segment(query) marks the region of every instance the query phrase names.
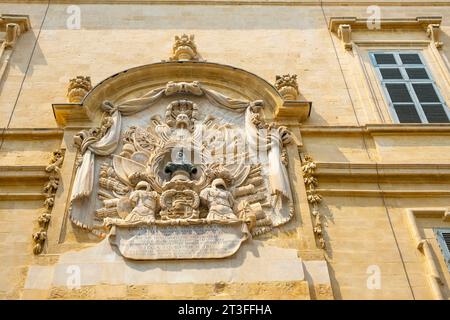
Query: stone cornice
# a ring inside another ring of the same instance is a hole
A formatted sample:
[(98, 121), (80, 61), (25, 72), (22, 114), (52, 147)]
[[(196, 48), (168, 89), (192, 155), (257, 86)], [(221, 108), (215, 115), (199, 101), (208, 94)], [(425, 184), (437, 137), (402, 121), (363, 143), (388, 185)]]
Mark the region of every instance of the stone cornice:
[(10, 178), (19, 179), (48, 179), (48, 174), (45, 170), (45, 166), (0, 166), (0, 179), (12, 179)]
[[(429, 2), (425, 0), (380, 0), (376, 1), (364, 0), (345, 0), (347, 1), (331, 0), (273, 0), (263, 1), (259, 0), (253, 1), (255, 0), (50, 0), (51, 4), (138, 4), (161, 5), (246, 5), (277, 6), (361, 6), (366, 7), (371, 5), (386, 6), (415, 6), (419, 7), (430, 6)], [(4, 0), (0, 3), (28, 3), (47, 4), (49, 0), (24, 0), (20, 1), (16, 0)], [(433, 0), (433, 6), (450, 6), (450, 1), (446, 0)]]
[[(346, 50), (352, 50), (353, 47), (352, 32), (359, 30), (383, 31), (396, 29), (411, 30), (424, 30), (436, 48), (440, 48), (443, 44), (440, 40), (440, 25), (443, 17), (431, 16), (420, 16), (415, 18), (400, 18), (378, 19), (379, 27), (375, 28), (372, 24), (372, 21), (366, 18), (346, 17), (331, 17), (329, 20), (329, 30), (337, 34), (343, 45)], [(373, 39), (370, 39), (362, 42), (369, 46), (373, 40)], [(377, 41), (376, 45), (380, 45), (380, 41)], [(386, 41), (381, 41), (382, 45), (386, 43)], [(401, 40), (402, 44), (404, 44), (405, 40)]]
[[(0, 200), (5, 200), (10, 201), (15, 200), (26, 201), (41, 200), (45, 199), (45, 195), (42, 191), (42, 186), (48, 179), (49, 174), (45, 170), (46, 166), (0, 166)], [(20, 188), (20, 190), (11, 187), (18, 184), (22, 186), (28, 186), (25, 188)]]
[(432, 163), (362, 163), (340, 162), (316, 162), (317, 168), (316, 176), (333, 176), (362, 177), (369, 176), (392, 177), (399, 177), (401, 178), (417, 176), (424, 177), (424, 176), (445, 177), (450, 177), (450, 163), (446, 164)]
[[(380, 19), (380, 26), (382, 30), (391, 29), (401, 28), (406, 29), (426, 29), (428, 25), (433, 24), (440, 24), (442, 20), (442, 17), (430, 16), (422, 16), (424, 17), (408, 18), (400, 18)], [(350, 25), (352, 30), (368, 30), (367, 18), (345, 17), (331, 17), (329, 20), (329, 30), (333, 32), (337, 32), (340, 25)]]
[(63, 135), (63, 130), (55, 128), (7, 128), (9, 129), (0, 130), (0, 137), (3, 139), (31, 140), (33, 140), (45, 138), (49, 139), (50, 138), (61, 138)]
[(356, 135), (364, 133), (374, 135), (379, 135), (383, 134), (388, 135), (437, 135), (435, 134), (444, 135), (450, 134), (450, 124), (372, 124), (368, 124), (364, 126), (317, 126), (299, 125), (302, 134), (339, 134), (343, 135), (350, 134)]
[(415, 197), (423, 198), (438, 197), (446, 197), (450, 196), (450, 191), (446, 189), (440, 190), (404, 190), (406, 189), (399, 190), (361, 189), (344, 189), (320, 188), (316, 191), (324, 196), (342, 196), (349, 197), (347, 196), (362, 197), (377, 197), (381, 196), (388, 197), (404, 198)]

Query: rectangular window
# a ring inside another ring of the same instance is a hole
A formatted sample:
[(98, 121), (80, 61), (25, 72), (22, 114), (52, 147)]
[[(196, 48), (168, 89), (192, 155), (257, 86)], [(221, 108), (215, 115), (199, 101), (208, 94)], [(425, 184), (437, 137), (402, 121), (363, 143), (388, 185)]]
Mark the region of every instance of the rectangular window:
[(449, 271), (450, 271), (450, 228), (447, 228), (443, 229), (435, 229), (435, 234), (440, 248), (443, 255)]
[(420, 54), (412, 52), (371, 52), (370, 54), (373, 65), (380, 80), (391, 110), (396, 121), (400, 123), (450, 123), (450, 112), (438, 90)]

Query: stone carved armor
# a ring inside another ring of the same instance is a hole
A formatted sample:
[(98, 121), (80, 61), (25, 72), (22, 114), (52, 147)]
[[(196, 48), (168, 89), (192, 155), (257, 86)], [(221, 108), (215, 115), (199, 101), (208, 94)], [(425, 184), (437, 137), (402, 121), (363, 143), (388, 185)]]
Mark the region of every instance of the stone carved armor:
[(151, 222), (155, 221), (155, 214), (158, 203), (158, 194), (154, 191), (149, 191), (149, 184), (146, 182), (139, 182), (137, 186), (137, 190), (132, 192), (130, 195), (130, 199), (131, 203), (134, 207), (130, 213), (126, 216), (125, 221), (134, 222), (138, 221)]
[(212, 220), (233, 219), (238, 219), (233, 210), (235, 202), (234, 198), (230, 191), (226, 190), (226, 186), (223, 179), (216, 179), (212, 182), (212, 186), (203, 190), (200, 194), (201, 199), (208, 207), (209, 211), (206, 219)]

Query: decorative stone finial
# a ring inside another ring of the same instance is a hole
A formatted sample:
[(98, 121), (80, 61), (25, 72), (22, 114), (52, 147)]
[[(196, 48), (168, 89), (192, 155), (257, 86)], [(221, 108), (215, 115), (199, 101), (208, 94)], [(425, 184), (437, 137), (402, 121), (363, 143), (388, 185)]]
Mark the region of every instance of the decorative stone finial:
[(276, 78), (275, 87), (279, 92), (285, 100), (297, 100), (299, 93), (297, 79), (297, 75), (295, 74), (291, 75), (289, 74), (285, 74), (287, 75), (278, 76), (277, 74)]
[(175, 42), (173, 46), (172, 52), (172, 56), (170, 57), (170, 61), (197, 61), (201, 60), (196, 47), (194, 40), (194, 35), (188, 35), (184, 34), (181, 36), (175, 36)]
[(86, 95), (92, 88), (91, 80), (89, 76), (77, 76), (76, 78), (70, 79), (68, 87), (68, 91), (67, 95), (69, 102), (74, 103), (79, 103)]

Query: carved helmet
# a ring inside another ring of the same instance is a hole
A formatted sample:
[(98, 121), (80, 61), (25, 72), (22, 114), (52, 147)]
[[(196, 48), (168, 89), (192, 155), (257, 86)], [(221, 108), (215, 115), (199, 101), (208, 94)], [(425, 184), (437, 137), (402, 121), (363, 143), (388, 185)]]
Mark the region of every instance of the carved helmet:
[(226, 189), (227, 187), (225, 180), (221, 178), (215, 178), (212, 182), (212, 186), (216, 188), (219, 188), (221, 185), (223, 189)]
[(148, 186), (149, 188), (149, 183), (145, 181), (140, 181), (136, 186), (136, 190), (147, 190)]

